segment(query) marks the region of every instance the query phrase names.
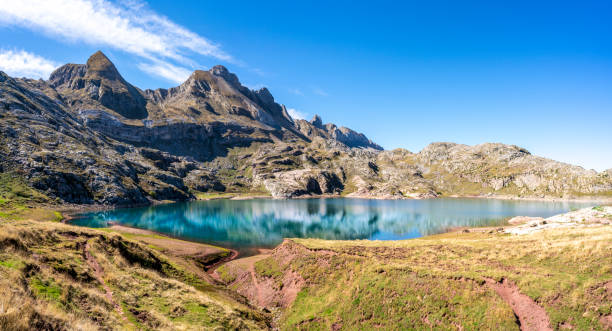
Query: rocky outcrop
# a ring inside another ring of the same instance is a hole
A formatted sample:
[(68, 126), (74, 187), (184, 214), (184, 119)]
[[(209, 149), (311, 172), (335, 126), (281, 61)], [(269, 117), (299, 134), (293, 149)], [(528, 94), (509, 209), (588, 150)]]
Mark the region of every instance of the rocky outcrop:
[(263, 179), (264, 186), (271, 195), (276, 198), (291, 198), (301, 196), (326, 194), (327, 195), (339, 194), (344, 190), (344, 186), (338, 175), (332, 172), (319, 170), (307, 169), (299, 169), (280, 173), (270, 178)]
[(140, 90), (125, 81), (112, 63), (102, 52), (98, 51), (89, 58), (86, 65), (68, 64), (57, 69), (50, 76), (49, 85), (56, 89), (68, 99), (71, 105), (97, 105), (110, 110), (128, 119), (143, 119), (147, 117), (146, 101), (144, 96)]
[(446, 143), (433, 143), (414, 156), (413, 163), (424, 166), (424, 176), (432, 178), (434, 185), (447, 192), (457, 192), (463, 189), (472, 190), (474, 195), (483, 192), (521, 196), (555, 196), (559, 197), (577, 195), (600, 195), (612, 190), (610, 176), (605, 172), (599, 173), (579, 167), (532, 155), (526, 150), (517, 146), (497, 143), (488, 143), (474, 146)]
[(338, 127), (334, 124), (329, 123), (324, 125), (321, 118), (316, 114), (313, 119), (309, 122), (305, 120), (296, 120), (296, 126), (300, 132), (311, 139), (315, 137), (321, 137), (337, 141), (342, 143), (349, 147), (358, 148), (371, 148), (377, 150), (382, 150), (383, 148), (372, 141), (362, 134), (345, 127)]
[(517, 146), (491, 143), (473, 146), (450, 143), (433, 143), (416, 153), (401, 149), (386, 151), (363, 135), (350, 129), (323, 122), (318, 115), (310, 121), (291, 119), (283, 105), (278, 104), (268, 89), (251, 90), (240, 83), (238, 77), (220, 65), (206, 71), (197, 70), (182, 84), (174, 88), (142, 91), (126, 82), (106, 56), (99, 51), (84, 64), (67, 64), (55, 70), (48, 81), (11, 78), (0, 71), (0, 171), (14, 171), (25, 177), (33, 187), (60, 201), (83, 204), (91, 203), (121, 205), (145, 204), (157, 200), (191, 200), (197, 192), (218, 191), (267, 193), (279, 198), (326, 195), (397, 199), (479, 195), (513, 197), (545, 197), (564, 198), (612, 195), (612, 169), (601, 173), (539, 157)]
[[(158, 168), (154, 161), (141, 155), (136, 147), (119, 142), (83, 125), (80, 118), (67, 109), (60, 99), (53, 99), (37, 89), (37, 81), (7, 78), (0, 83), (2, 94), (0, 101), (0, 139), (3, 143), (3, 154), (2, 162), (7, 171), (13, 171), (23, 176), (37, 189), (52, 197), (66, 202), (82, 204), (95, 203), (117, 205), (147, 204), (152, 200), (160, 200), (168, 197), (179, 199), (187, 199), (192, 196), (181, 182), (166, 180), (171, 176), (175, 176), (170, 169), (164, 170)], [(169, 177), (154, 175), (154, 169)]]

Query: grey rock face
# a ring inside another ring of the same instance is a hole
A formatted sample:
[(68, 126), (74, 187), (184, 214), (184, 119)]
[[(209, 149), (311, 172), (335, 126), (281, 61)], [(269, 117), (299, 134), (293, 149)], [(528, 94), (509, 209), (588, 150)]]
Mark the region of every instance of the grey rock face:
[(302, 134), (311, 139), (317, 137), (321, 137), (337, 141), (349, 147), (356, 148), (369, 148), (377, 150), (382, 150), (383, 148), (370, 140), (364, 135), (345, 127), (338, 128), (336, 125), (330, 123), (323, 125), (321, 118), (317, 115), (309, 122), (304, 120), (298, 120), (295, 122), (298, 129)]
[(318, 115), (310, 121), (291, 119), (285, 107), (277, 103), (268, 89), (250, 90), (223, 66), (216, 66), (207, 71), (196, 70), (186, 82), (174, 88), (141, 91), (124, 80), (115, 67), (102, 53), (96, 53), (84, 64), (68, 64), (57, 69), (48, 81), (11, 78), (0, 71), (0, 171), (15, 171), (41, 192), (67, 202), (119, 205), (145, 204), (157, 200), (191, 200), (196, 192), (220, 191), (268, 193), (279, 198), (319, 195), (339, 195), (375, 198), (425, 198), (443, 195), (490, 195), (532, 197), (569, 197), (612, 194), (612, 169), (601, 173), (535, 156), (517, 146), (492, 143), (472, 146), (449, 143), (432, 143), (417, 154), (401, 149), (386, 151), (362, 134), (330, 123), (325, 124)]
[(265, 186), (272, 196), (276, 198), (289, 198), (307, 195), (336, 194), (340, 194), (344, 187), (339, 177), (334, 172), (310, 169), (300, 169), (279, 173), (276, 177), (268, 178), (263, 180)]
[[(103, 53), (97, 52), (89, 58), (86, 65), (80, 65), (68, 64), (57, 69), (50, 76), (49, 85), (64, 94), (71, 104), (84, 105), (99, 105), (104, 108), (109, 109), (128, 119), (142, 119), (147, 117), (146, 101), (142, 92), (124, 80), (115, 67)], [(83, 101), (83, 95), (87, 97)]]
[[(278, 104), (268, 89), (264, 88), (253, 91), (241, 85), (237, 77), (222, 66), (216, 66), (208, 71), (195, 71), (185, 83), (175, 88), (141, 91), (125, 81), (116, 68), (103, 53), (98, 52), (89, 58), (86, 64), (67, 64), (54, 71), (48, 81), (16, 80), (0, 72), (0, 139), (4, 142), (0, 149), (2, 169), (19, 169), (34, 187), (50, 196), (72, 203), (93, 203), (125, 205), (148, 203), (153, 200), (181, 200), (193, 198), (191, 191), (224, 191), (230, 186), (247, 187), (248, 179), (241, 175), (226, 181), (219, 181), (217, 171), (227, 169), (225, 164), (222, 169), (209, 168), (205, 163), (226, 157), (231, 149), (247, 147), (257, 143), (271, 144), (280, 141), (309, 143), (309, 139), (299, 131), (283, 106)], [(304, 192), (336, 192), (340, 182), (332, 176), (318, 174), (317, 181), (306, 188)], [(297, 165), (290, 158), (277, 164), (284, 167)]]

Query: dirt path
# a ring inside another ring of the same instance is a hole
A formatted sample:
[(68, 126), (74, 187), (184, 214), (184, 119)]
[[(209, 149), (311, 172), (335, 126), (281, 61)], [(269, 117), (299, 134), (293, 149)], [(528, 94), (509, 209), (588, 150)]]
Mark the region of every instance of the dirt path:
[(105, 296), (109, 302), (113, 305), (114, 308), (121, 317), (123, 321), (127, 323), (128, 321), (121, 307), (113, 298), (113, 293), (109, 287), (104, 280), (104, 271), (95, 258), (90, 252), (90, 246), (88, 241), (83, 249), (87, 264), (94, 270), (94, 275), (97, 280), (101, 283), (105, 292)]
[[(238, 273), (235, 280), (230, 284), (226, 284), (228, 287), (232, 284), (240, 283), (243, 290), (249, 293), (241, 293), (250, 298), (251, 303), (257, 306), (262, 306), (267, 302), (266, 295), (267, 291), (264, 285), (261, 284), (257, 277), (257, 274), (255, 268), (255, 263), (269, 256), (269, 250), (260, 250), (260, 254), (224, 262), (217, 266), (215, 270), (223, 264), (228, 263), (228, 266), (233, 270)], [(213, 270), (211, 274), (218, 281), (222, 282), (218, 274)]]
[(230, 249), (230, 255), (224, 258), (223, 258), (207, 267), (207, 273), (211, 275), (214, 278), (218, 280), (216, 276), (215, 270), (220, 267), (224, 264), (229, 262), (237, 258), (239, 253), (236, 250)]
[(250, 274), (251, 279), (255, 290), (254, 297), (256, 305), (261, 306), (264, 301), (263, 298), (262, 288), (257, 279), (256, 274), (255, 267), (254, 263), (250, 265), (248, 271)]
[(492, 279), (486, 279), (486, 283), (505, 301), (509, 304), (518, 318), (520, 323), (520, 330), (526, 331), (554, 330), (550, 327), (550, 320), (545, 310), (534, 301), (526, 295), (520, 293), (519, 288), (514, 284), (505, 279), (501, 282), (497, 282)]

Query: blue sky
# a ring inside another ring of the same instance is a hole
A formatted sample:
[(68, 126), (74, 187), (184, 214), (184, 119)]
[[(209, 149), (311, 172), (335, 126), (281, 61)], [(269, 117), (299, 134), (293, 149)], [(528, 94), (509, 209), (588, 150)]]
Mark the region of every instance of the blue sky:
[(514, 1), (506, 3), (454, 1), (399, 2), (319, 1), (154, 1), (50, 0), (39, 4), (32, 0), (0, 1), (0, 69), (14, 75), (45, 76), (54, 66), (68, 62), (84, 63), (89, 55), (99, 49), (108, 55), (128, 81), (142, 88), (173, 87), (194, 69), (223, 64), (238, 75), (243, 84), (253, 88), (267, 86), (278, 101), (308, 118), (319, 113), (324, 121), (346, 126), (364, 133), (387, 149), (402, 147), (416, 152), (432, 141), (450, 141), (472, 145), (487, 142), (500, 142), (522, 146), (536, 154), (598, 170), (612, 168), (612, 2)]

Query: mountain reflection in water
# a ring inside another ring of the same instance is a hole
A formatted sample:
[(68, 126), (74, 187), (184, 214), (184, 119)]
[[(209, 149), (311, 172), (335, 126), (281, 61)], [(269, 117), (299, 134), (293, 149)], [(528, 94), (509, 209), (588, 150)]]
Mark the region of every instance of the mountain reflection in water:
[(94, 227), (106, 227), (111, 222), (151, 230), (183, 239), (220, 245), (245, 251), (254, 248), (271, 248), (280, 243), (283, 238), (360, 239), (387, 240), (407, 239), (444, 232), (453, 227), (499, 225), (511, 216), (550, 216), (567, 211), (575, 207), (585, 207), (586, 203), (499, 200), (489, 199), (456, 199), (450, 198), (422, 200), (375, 200), (335, 198), (325, 199), (273, 200), (269, 199), (195, 201), (138, 208), (120, 209), (82, 214), (80, 218), (73, 220), (73, 224)]

